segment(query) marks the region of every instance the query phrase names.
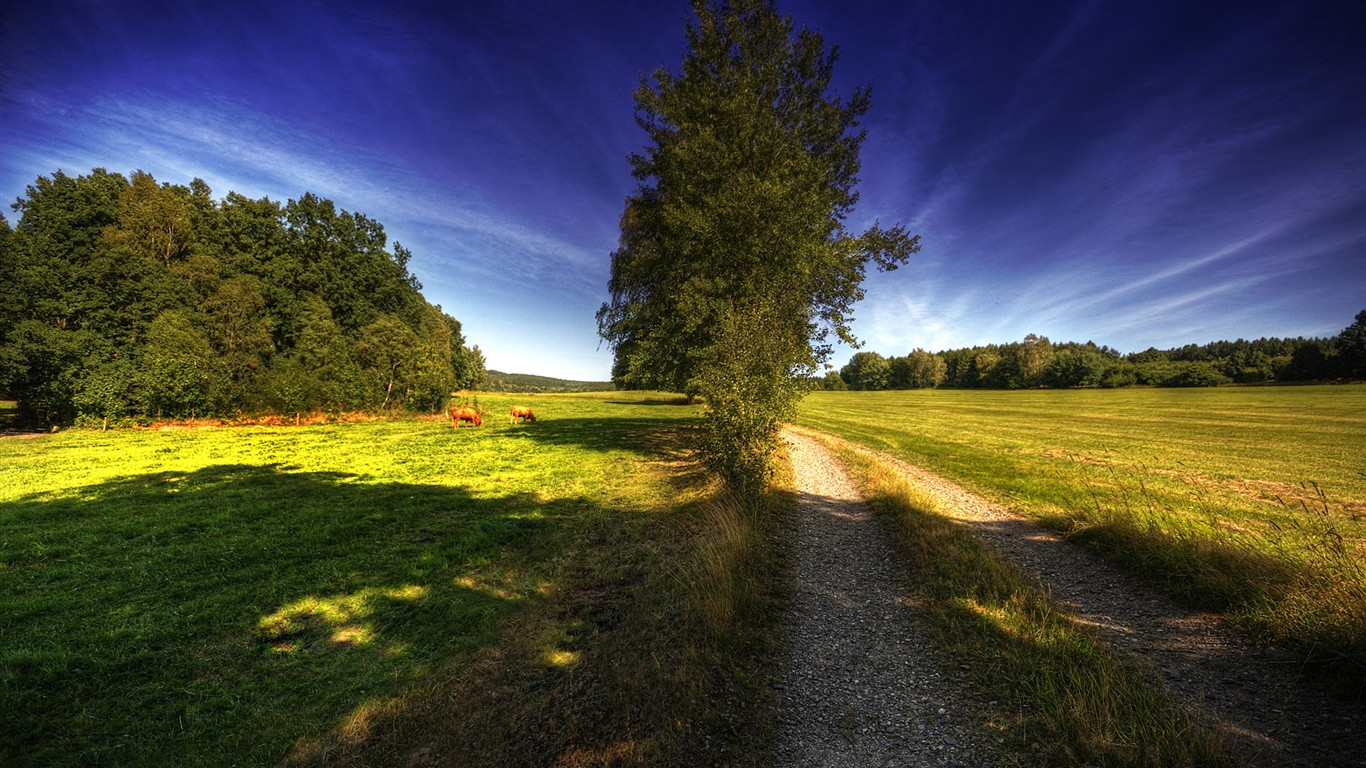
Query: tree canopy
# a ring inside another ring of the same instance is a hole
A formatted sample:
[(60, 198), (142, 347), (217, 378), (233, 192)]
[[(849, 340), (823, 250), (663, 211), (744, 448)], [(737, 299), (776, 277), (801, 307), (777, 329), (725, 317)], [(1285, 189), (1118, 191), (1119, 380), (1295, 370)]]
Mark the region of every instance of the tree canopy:
[(637, 122), (649, 137), (649, 146), (629, 158), (639, 188), (625, 200), (619, 248), (611, 255), (610, 300), (598, 312), (599, 332), (615, 351), (614, 376), (621, 386), (666, 389), (704, 396), (708, 405), (707, 438), (709, 454), (724, 475), (742, 487), (761, 486), (778, 425), (794, 405), (803, 382), (830, 355), (832, 337), (856, 344), (849, 325), (868, 262), (893, 270), (919, 248), (919, 240), (899, 226), (851, 233), (845, 223), (858, 198), (859, 153), (865, 134), (857, 125), (870, 106), (870, 90), (860, 87), (846, 99), (829, 93), (837, 51), (812, 30), (798, 29), (767, 0), (694, 1), (695, 20), (687, 25), (688, 50), (679, 72), (657, 69), (635, 92)]
[(362, 214), (338, 210), (332, 202), (308, 193), (284, 204), (230, 193), (220, 202), (198, 178), (188, 186), (160, 183), (141, 170), (128, 177), (99, 169), (75, 178), (60, 171), (37, 180), (13, 206), (19, 217), (13, 228), (0, 219), (0, 270), (7, 276), (0, 293), (0, 392), (18, 400), (21, 417), (39, 423), (224, 414), (239, 412), (398, 408), (423, 410), (440, 409), (452, 388), (475, 385), (483, 371), (482, 355), (464, 341), (459, 322), (425, 300), (407, 266), (410, 253), (396, 242), (390, 251), (382, 224)]

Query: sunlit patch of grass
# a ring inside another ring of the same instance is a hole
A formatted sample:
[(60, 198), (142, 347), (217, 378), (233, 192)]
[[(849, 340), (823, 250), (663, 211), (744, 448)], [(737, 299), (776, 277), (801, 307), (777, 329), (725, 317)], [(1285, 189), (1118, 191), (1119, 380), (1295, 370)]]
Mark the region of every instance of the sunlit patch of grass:
[(277, 652), (298, 651), (306, 636), (313, 634), (341, 645), (364, 645), (374, 641), (378, 634), (373, 624), (368, 621), (378, 608), (377, 603), (381, 600), (419, 600), (427, 594), (427, 588), (419, 585), (407, 585), (395, 588), (367, 587), (350, 594), (327, 597), (310, 596), (294, 602), (260, 619), (257, 624), (257, 634)]
[(899, 473), (856, 452), (835, 446), (870, 500), (889, 521), (913, 571), (913, 605), (929, 632), (994, 703), (989, 717), (1002, 738), (995, 758), (1001, 765), (1190, 766), (1226, 766), (1234, 764), (1214, 734), (1195, 723), (1160, 692), (1142, 671), (1126, 667), (1110, 650), (1071, 620), (1042, 586), (1013, 567), (967, 531), (939, 513), (936, 500), (907, 483)]

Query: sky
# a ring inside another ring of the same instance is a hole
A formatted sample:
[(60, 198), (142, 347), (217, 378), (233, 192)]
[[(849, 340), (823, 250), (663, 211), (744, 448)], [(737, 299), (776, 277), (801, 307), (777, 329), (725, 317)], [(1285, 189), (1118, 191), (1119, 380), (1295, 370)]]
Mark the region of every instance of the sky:
[[(1016, 341), (1033, 332), (1057, 342), (1090, 340), (1126, 352), (1226, 339), (1336, 335), (1366, 306), (1366, 3), (1301, 1), (949, 2), (942, 0), (778, 0), (778, 9), (839, 48), (832, 91), (846, 97), (861, 85), (873, 88), (853, 230), (900, 223), (922, 236), (923, 248), (908, 265), (888, 274), (870, 270), (853, 328), (866, 350), (892, 355)], [(0, 12), (0, 197), (5, 215), (39, 175), (145, 170), (164, 183), (205, 179), (219, 199), (230, 191), (284, 202), (310, 191), (378, 221), (414, 255), (409, 265), (430, 300), (458, 319), (493, 369), (591, 381), (609, 378), (612, 351), (598, 340), (594, 315), (604, 301), (624, 200), (636, 187), (627, 158), (648, 142), (634, 118), (632, 91), (655, 69), (678, 70), (686, 50), (684, 0), (234, 1), (229, 3), (49, 0), (7, 4)], [(840, 368), (855, 350), (840, 345), (829, 362)]]

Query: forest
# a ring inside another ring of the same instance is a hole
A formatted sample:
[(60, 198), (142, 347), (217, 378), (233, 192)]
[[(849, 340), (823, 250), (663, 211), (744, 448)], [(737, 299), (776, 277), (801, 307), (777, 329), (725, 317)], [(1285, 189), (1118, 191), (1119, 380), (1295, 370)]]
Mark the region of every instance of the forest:
[(99, 168), (76, 178), (59, 171), (36, 180), (13, 206), (15, 224), (0, 218), (0, 397), (17, 401), (20, 421), (33, 425), (145, 423), (157, 418), (220, 417), (263, 412), (434, 411), (442, 408), (453, 389), (479, 386), (484, 376), (484, 359), (477, 346), (467, 346), (459, 321), (425, 299), (408, 265), (412, 253), (396, 241), (390, 250), (383, 225), (363, 214), (338, 209), (332, 201), (308, 194), (282, 204), (268, 198), (252, 199), (231, 191), (219, 201), (199, 178), (187, 186), (160, 182), (141, 170), (128, 177)]
[(595, 381), (569, 380), (532, 374), (510, 373), (493, 370), (488, 370), (481, 389), (492, 392), (540, 393), (574, 393), (612, 391), (616, 388), (612, 381)]
[(918, 348), (904, 356), (886, 357), (876, 352), (857, 352), (841, 370), (829, 370), (817, 385), (823, 389), (883, 390), (945, 387), (999, 389), (1153, 386), (1174, 387), (1217, 386), (1230, 383), (1259, 384), (1366, 379), (1366, 308), (1340, 334), (1331, 338), (1261, 338), (1251, 341), (1239, 339), (1161, 350), (1153, 348), (1127, 355), (1092, 342), (1051, 343), (1047, 337), (1029, 333), (1021, 342), (970, 347), (933, 353)]

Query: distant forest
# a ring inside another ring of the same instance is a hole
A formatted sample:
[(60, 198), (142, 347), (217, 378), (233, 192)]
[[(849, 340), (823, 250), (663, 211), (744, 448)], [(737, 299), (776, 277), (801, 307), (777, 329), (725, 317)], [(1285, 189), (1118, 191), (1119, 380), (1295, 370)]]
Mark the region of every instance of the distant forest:
[(1186, 387), (1366, 379), (1366, 310), (1360, 311), (1352, 324), (1332, 339), (1266, 338), (1249, 341), (1241, 339), (1126, 354), (1092, 343), (1053, 343), (1046, 337), (1031, 334), (1018, 343), (981, 346), (930, 353), (919, 348), (902, 357), (887, 357), (875, 352), (858, 352), (840, 371), (830, 371), (817, 384), (825, 389), (879, 390), (945, 387), (1007, 389), (1047, 387), (1059, 388), (1151, 386)]
[(556, 393), (613, 391), (617, 387), (610, 381), (586, 381), (568, 380), (536, 375), (515, 373), (506, 373), (494, 370), (489, 370), (483, 388), (495, 392)]
[(202, 179), (185, 186), (161, 183), (140, 170), (129, 177), (99, 169), (75, 178), (60, 172), (38, 179), (12, 207), (19, 215), (13, 227), (0, 215), (0, 395), (18, 401), (20, 419), (35, 424), (112, 423), (263, 412), (286, 413), (355, 410), (435, 411), (443, 407), (453, 389), (480, 386), (485, 376), (480, 349), (467, 346), (458, 321), (425, 300), (407, 267), (411, 253), (396, 241), (390, 251), (383, 225), (367, 216), (338, 209), (332, 201), (309, 194), (282, 204), (266, 198), (254, 200), (233, 192), (217, 201)]

